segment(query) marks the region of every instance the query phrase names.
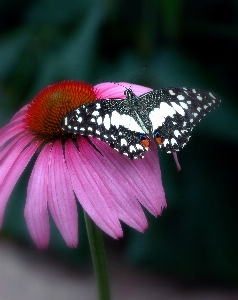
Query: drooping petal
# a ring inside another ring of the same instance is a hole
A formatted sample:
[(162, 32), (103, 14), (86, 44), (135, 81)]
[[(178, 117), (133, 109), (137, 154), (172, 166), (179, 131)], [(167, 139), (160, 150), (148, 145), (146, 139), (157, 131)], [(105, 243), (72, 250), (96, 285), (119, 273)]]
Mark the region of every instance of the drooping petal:
[(73, 188), (78, 199), (84, 209), (91, 218), (97, 225), (99, 227), (112, 237), (117, 238), (121, 237), (123, 234), (120, 222), (119, 221), (116, 209), (112, 200), (110, 193), (104, 184), (104, 180), (94, 169), (91, 162), (88, 161), (81, 152), (84, 146), (86, 151), (91, 151), (88, 142), (86, 146), (84, 139), (80, 139), (80, 151), (78, 151), (71, 141), (66, 141), (65, 149), (66, 161), (72, 182)]
[(73, 190), (68, 170), (65, 163), (61, 141), (55, 141), (51, 149), (50, 158), (48, 172), (48, 204), (53, 218), (56, 224), (64, 239), (69, 247), (77, 247), (78, 241), (78, 217), (76, 201)]
[(103, 143), (96, 139), (92, 139), (94, 143), (99, 150), (111, 163), (115, 165), (118, 171), (125, 180), (130, 190), (130, 194), (135, 196), (144, 207), (151, 213), (156, 216), (160, 214), (163, 208), (166, 207), (166, 203), (164, 191), (162, 184), (161, 175), (158, 158), (158, 155), (156, 147), (154, 143), (152, 143), (148, 152), (143, 159), (138, 159), (130, 160), (125, 156), (118, 153), (105, 143)]
[(126, 89), (132, 89), (134, 93), (138, 96), (144, 93), (151, 91), (153, 89), (142, 86), (133, 84), (132, 84), (125, 82), (115, 82), (117, 83), (109, 82), (106, 82), (95, 85), (93, 88), (97, 90), (97, 94), (98, 98), (102, 99), (113, 98), (121, 98), (121, 99), (125, 98), (125, 94), (124, 93)]
[(35, 163), (28, 185), (27, 192), (27, 196), (25, 208), (24, 213), (27, 226), (32, 238), (36, 244), (40, 248), (44, 248), (48, 247), (49, 242), (50, 238), (50, 226), (48, 213), (47, 206), (48, 195), (47, 194), (47, 182), (49, 159), (49, 155), (52, 145), (48, 144), (42, 149)]
[(161, 214), (163, 209), (167, 206), (166, 202), (164, 189), (162, 183), (162, 178), (159, 161), (158, 155), (158, 151), (154, 142), (151, 142), (150, 149), (143, 160), (139, 159), (135, 160), (135, 167), (137, 168), (137, 172), (141, 175), (141, 179), (143, 180), (144, 184), (144, 190), (147, 195), (147, 190), (151, 191), (148, 197), (140, 198), (139, 200), (147, 209), (147, 205), (152, 205), (155, 210), (155, 214), (156, 216)]
[(20, 176), (32, 157), (39, 146), (39, 142), (33, 142), (33, 143), (22, 151), (17, 158), (14, 163), (5, 177), (4, 180), (0, 186), (0, 192), (1, 196), (0, 201), (0, 228), (2, 225), (3, 217), (6, 204), (13, 189), (16, 183)]
[[(79, 142), (80, 149), (80, 153), (87, 161), (89, 165), (93, 168), (95, 173), (97, 173), (100, 178), (100, 182), (97, 182), (101, 185), (103, 184), (110, 193), (110, 198), (113, 202), (118, 214), (118, 218), (130, 226), (134, 228), (139, 231), (143, 231), (147, 228), (148, 224), (143, 211), (138, 201), (135, 196), (132, 192), (131, 186), (127, 183), (127, 178), (131, 174), (123, 174), (123, 164), (121, 169), (121, 165), (118, 165), (117, 161), (113, 158), (110, 160), (107, 156), (103, 156), (97, 151), (88, 144), (88, 146), (84, 139), (80, 139)], [(102, 147), (107, 144), (99, 141)], [(120, 154), (117, 155), (121, 156)]]
[(1, 161), (0, 166), (0, 185), (1, 185), (4, 179), (11, 168), (14, 163), (15, 165), (15, 161), (18, 157), (23, 149), (30, 143), (33, 138), (31, 135), (29, 135), (24, 137), (21, 139), (20, 137), (17, 142), (18, 143), (14, 143), (13, 145), (10, 143), (12, 145), (11, 150), (6, 153), (5, 154)]

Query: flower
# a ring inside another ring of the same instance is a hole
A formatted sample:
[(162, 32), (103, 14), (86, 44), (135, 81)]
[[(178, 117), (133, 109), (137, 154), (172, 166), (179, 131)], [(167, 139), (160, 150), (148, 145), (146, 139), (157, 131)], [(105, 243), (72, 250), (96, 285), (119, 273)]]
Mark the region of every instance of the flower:
[[(24, 214), (29, 232), (37, 246), (45, 249), (49, 243), (50, 235), (49, 210), (58, 229), (69, 247), (76, 247), (78, 243), (78, 216), (75, 196), (92, 220), (106, 233), (116, 239), (122, 237), (123, 233), (120, 220), (142, 233), (147, 227), (147, 222), (141, 204), (153, 215), (160, 215), (166, 204), (157, 152), (155, 144), (151, 142), (151, 148), (146, 154), (144, 159), (130, 160), (111, 148), (108, 144), (94, 138), (86, 138), (82, 136), (67, 136), (60, 127), (60, 121), (68, 112), (85, 103), (105, 98), (124, 98), (125, 87), (131, 87), (137, 95), (147, 92), (150, 88), (126, 83), (103, 83), (93, 86), (82, 82), (72, 81), (65, 81), (48, 86), (44, 89), (27, 105), (17, 112), (8, 125), (0, 129), (0, 224), (2, 226), (5, 206), (17, 181), (31, 159), (35, 154), (36, 160), (27, 186), (27, 196)], [(103, 155), (103, 156), (93, 147), (93, 143)]]

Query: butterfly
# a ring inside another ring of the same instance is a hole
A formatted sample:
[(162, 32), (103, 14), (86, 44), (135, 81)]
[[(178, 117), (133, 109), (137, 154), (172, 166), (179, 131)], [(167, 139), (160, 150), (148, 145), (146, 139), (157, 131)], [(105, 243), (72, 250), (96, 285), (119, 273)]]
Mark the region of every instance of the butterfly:
[(161, 149), (169, 153), (178, 151), (184, 147), (190, 138), (193, 128), (203, 117), (220, 103), (220, 98), (210, 91), (181, 87), (153, 90), (137, 97), (131, 89), (125, 89), (126, 99), (118, 99), (114, 98), (98, 100), (82, 105), (68, 113), (61, 121), (61, 128), (68, 134), (91, 136), (107, 143), (114, 149), (127, 156), (131, 159), (140, 158), (144, 158), (144, 153), (148, 150), (151, 142), (150, 137), (153, 137)]

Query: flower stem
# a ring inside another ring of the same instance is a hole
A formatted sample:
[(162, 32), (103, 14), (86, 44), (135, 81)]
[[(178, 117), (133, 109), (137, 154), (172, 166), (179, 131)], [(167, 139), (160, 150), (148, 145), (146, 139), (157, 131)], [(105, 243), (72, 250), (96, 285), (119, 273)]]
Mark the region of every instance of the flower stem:
[(109, 280), (108, 276), (106, 258), (102, 234), (101, 230), (98, 228), (85, 211), (84, 210), (84, 215), (87, 231), (89, 242), (92, 258), (96, 280), (97, 281), (98, 297), (99, 300), (110, 300), (110, 293)]

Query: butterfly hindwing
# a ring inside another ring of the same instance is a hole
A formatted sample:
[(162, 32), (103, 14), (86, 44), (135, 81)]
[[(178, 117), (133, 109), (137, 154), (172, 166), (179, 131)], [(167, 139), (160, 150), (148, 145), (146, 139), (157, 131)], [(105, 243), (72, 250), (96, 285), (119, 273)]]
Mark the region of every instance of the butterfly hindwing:
[(131, 159), (139, 157), (143, 157), (144, 152), (149, 148), (143, 146), (141, 142), (141, 136), (145, 134), (143, 130), (134, 118), (134, 114), (128, 101), (120, 99), (121, 100), (111, 99), (107, 99), (103, 100), (100, 100), (82, 105), (69, 113), (64, 117), (61, 123), (61, 126), (64, 131), (71, 134), (77, 134), (85, 136), (91, 136), (99, 139), (107, 143), (122, 154), (126, 155)]

